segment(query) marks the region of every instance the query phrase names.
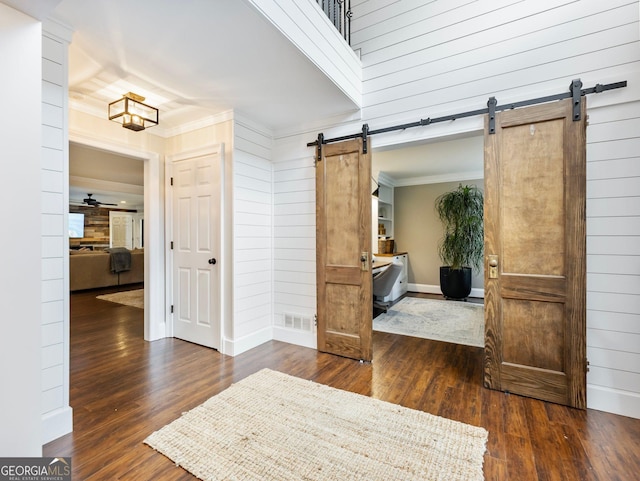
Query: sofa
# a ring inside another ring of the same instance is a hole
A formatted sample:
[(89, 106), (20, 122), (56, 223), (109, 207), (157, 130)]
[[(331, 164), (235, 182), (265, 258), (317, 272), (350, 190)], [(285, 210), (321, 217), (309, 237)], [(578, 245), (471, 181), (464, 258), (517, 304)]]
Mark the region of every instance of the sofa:
[(143, 249), (135, 249), (131, 251), (131, 266), (130, 270), (117, 273), (111, 272), (111, 257), (109, 253), (105, 251), (75, 250), (70, 250), (69, 263), (70, 291), (74, 291), (97, 288), (123, 285), (144, 282), (144, 253)]

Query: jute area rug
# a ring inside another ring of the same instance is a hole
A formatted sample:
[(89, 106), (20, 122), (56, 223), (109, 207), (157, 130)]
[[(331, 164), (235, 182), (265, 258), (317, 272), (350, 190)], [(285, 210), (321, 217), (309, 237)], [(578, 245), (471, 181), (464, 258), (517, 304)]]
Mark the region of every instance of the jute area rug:
[(104, 300), (116, 303), (122, 304), (139, 308), (144, 309), (144, 289), (139, 289), (137, 290), (132, 290), (119, 292), (110, 294), (100, 295), (95, 298), (99, 299)]
[(483, 305), (468, 302), (405, 297), (392, 307), (385, 313), (379, 315), (373, 321), (373, 330), (454, 343), (480, 347), (484, 347), (484, 312)]
[(278, 372), (264, 369), (235, 384), (151, 435), (144, 442), (202, 480), (273, 480), (281, 481), (410, 480), (483, 481), (483, 459), (488, 433), (483, 429), (294, 377)]

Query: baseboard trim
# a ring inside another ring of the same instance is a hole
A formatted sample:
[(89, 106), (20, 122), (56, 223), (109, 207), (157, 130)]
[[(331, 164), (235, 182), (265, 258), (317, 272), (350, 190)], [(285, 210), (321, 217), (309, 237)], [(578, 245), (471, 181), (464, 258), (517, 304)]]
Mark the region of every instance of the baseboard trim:
[(280, 341), (308, 348), (317, 349), (317, 338), (315, 333), (305, 332), (298, 331), (277, 326), (274, 326), (274, 340)]
[(58, 409), (49, 413), (44, 414), (42, 418), (42, 441), (43, 445), (52, 441), (73, 431), (73, 409), (69, 406), (66, 407)]
[(223, 339), (224, 347), (223, 355), (236, 356), (273, 339), (273, 327), (267, 327), (251, 334), (234, 340), (228, 339)]
[[(422, 293), (442, 295), (442, 292), (439, 285), (429, 285), (425, 284), (407, 283), (408, 291)], [(472, 288), (470, 295), (470, 297), (479, 298), (484, 298), (484, 289), (476, 288)]]
[(623, 391), (606, 387), (587, 384), (587, 406), (588, 408), (633, 418), (640, 419), (640, 394), (627, 391)]

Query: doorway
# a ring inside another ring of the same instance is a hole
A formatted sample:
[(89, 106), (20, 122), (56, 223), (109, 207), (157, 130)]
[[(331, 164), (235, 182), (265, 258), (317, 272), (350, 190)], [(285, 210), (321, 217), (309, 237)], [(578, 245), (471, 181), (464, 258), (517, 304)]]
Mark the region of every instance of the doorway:
[[(485, 386), (581, 408), (586, 407), (585, 320), (585, 146), (585, 123), (586, 108), (583, 100), (581, 121), (574, 121), (570, 100), (519, 109), (498, 115), (505, 122), (497, 127), (498, 134), (504, 129), (510, 138), (486, 133), (484, 145), (485, 184), (490, 201), (485, 207), (488, 217), (485, 221), (485, 263), (493, 268), (486, 277), (490, 291), (485, 317)], [(503, 254), (511, 258), (505, 266), (501, 264)], [(503, 224), (509, 227), (508, 231), (499, 230)]]
[[(439, 283), (439, 269), (442, 263), (438, 255), (438, 248), (442, 235), (442, 226), (435, 209), (435, 201), (441, 194), (456, 189), (460, 184), (471, 185), (484, 191), (484, 140), (481, 131), (473, 131), (463, 136), (459, 135), (417, 143), (403, 144), (395, 148), (388, 147), (373, 150), (372, 167), (374, 178), (392, 190), (392, 204), (385, 204), (387, 225), (391, 225), (395, 250), (399, 252), (407, 252), (408, 268), (408, 291), (424, 297), (442, 298)], [(473, 270), (471, 300), (482, 302), (484, 295), (484, 269)]]
[[(145, 243), (144, 256), (144, 339), (150, 341), (166, 337), (164, 282), (164, 259), (163, 255), (164, 235), (164, 222), (161, 207), (164, 202), (161, 190), (162, 169), (160, 167), (160, 158), (157, 153), (140, 151), (117, 144), (77, 135), (71, 134), (68, 142), (99, 151), (107, 152), (140, 160), (144, 167), (144, 182), (143, 195), (145, 210), (145, 218), (142, 235)], [(70, 180), (66, 179), (68, 190)]]

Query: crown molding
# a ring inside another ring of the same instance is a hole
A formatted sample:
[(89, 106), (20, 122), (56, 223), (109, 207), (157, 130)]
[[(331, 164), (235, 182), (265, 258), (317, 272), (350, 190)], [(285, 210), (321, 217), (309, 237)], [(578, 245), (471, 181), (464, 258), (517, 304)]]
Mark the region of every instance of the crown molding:
[(161, 136), (165, 138), (173, 137), (179, 135), (185, 134), (190, 132), (209, 127), (234, 119), (234, 114), (233, 110), (229, 110), (209, 116), (193, 121), (182, 124), (174, 127), (163, 129)]
[(55, 18), (50, 17), (43, 21), (42, 26), (44, 35), (54, 36), (58, 39), (63, 41), (67, 43), (71, 43), (73, 34), (73, 28), (67, 24)]

